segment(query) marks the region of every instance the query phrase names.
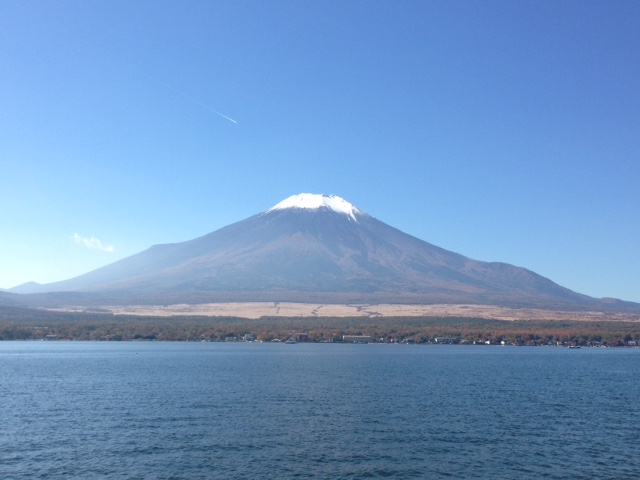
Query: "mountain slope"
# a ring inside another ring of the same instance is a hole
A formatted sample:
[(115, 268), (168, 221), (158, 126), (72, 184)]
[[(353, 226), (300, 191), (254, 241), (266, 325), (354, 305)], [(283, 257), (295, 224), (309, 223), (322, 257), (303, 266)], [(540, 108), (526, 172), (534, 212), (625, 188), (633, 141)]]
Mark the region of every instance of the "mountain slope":
[(304, 194), (291, 197), (269, 210), (191, 241), (154, 246), (145, 251), (70, 280), (45, 285), (29, 284), (31, 292), (94, 292), (127, 302), (137, 297), (160, 303), (169, 297), (176, 301), (199, 302), (218, 298), (244, 300), (255, 299), (277, 301), (285, 299), (303, 301), (312, 297), (317, 301), (373, 301), (380, 299), (421, 303), (476, 303), (518, 306), (579, 307), (598, 306), (601, 301), (571, 291), (526, 269), (506, 264), (476, 261), (433, 245), (402, 232), (366, 214), (339, 197)]

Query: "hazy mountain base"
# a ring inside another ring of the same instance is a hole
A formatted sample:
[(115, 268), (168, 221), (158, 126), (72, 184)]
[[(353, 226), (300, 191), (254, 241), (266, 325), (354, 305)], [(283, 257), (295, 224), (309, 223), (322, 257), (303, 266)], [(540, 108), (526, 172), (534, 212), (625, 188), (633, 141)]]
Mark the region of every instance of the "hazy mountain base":
[(640, 322), (640, 314), (622, 312), (576, 311), (557, 311), (527, 308), (513, 308), (483, 305), (451, 305), (447, 304), (425, 305), (379, 304), (327, 304), (268, 302), (247, 302), (243, 303), (219, 303), (197, 304), (111, 306), (107, 305), (91, 308), (76, 306), (69, 306), (47, 309), (51, 311), (65, 312), (106, 313), (118, 315), (153, 317), (188, 316), (225, 317), (238, 317), (248, 319), (256, 319), (264, 317), (405, 317), (461, 317), (513, 321), (583, 321), (594, 322), (613, 321)]

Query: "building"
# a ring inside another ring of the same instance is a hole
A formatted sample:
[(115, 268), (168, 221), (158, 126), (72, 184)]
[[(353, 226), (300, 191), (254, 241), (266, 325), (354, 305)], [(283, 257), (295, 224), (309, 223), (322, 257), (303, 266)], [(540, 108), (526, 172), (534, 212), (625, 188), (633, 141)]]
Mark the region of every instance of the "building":
[(371, 337), (367, 335), (343, 335), (342, 338), (343, 342), (348, 343), (370, 343), (371, 339)]

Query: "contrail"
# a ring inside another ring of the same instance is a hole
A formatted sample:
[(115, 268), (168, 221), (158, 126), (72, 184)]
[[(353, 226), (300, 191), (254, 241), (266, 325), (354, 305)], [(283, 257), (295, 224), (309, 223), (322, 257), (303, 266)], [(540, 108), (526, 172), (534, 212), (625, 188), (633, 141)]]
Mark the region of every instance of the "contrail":
[(227, 116), (207, 105), (194, 98), (167, 85), (161, 82), (159, 82), (167, 88), (171, 89), (171, 90), (189, 100), (201, 106), (222, 117), (236, 124), (239, 122)]
[(183, 97), (193, 102), (226, 119), (235, 124), (239, 123), (230, 117), (222, 113), (194, 98), (184, 93), (161, 81), (146, 72), (143, 71), (136, 68), (139, 72), (145, 75), (166, 88)]

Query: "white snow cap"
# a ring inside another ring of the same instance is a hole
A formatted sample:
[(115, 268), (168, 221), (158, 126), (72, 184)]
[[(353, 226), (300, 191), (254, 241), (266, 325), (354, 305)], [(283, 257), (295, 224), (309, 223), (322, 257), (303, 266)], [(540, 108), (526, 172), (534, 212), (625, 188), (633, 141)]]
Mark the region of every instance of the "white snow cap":
[(282, 201), (267, 211), (269, 211), (292, 208), (298, 208), (314, 210), (322, 208), (327, 208), (335, 212), (348, 215), (352, 220), (357, 221), (355, 215), (363, 213), (356, 207), (342, 198), (335, 195), (328, 195), (303, 193), (298, 195), (294, 195)]

